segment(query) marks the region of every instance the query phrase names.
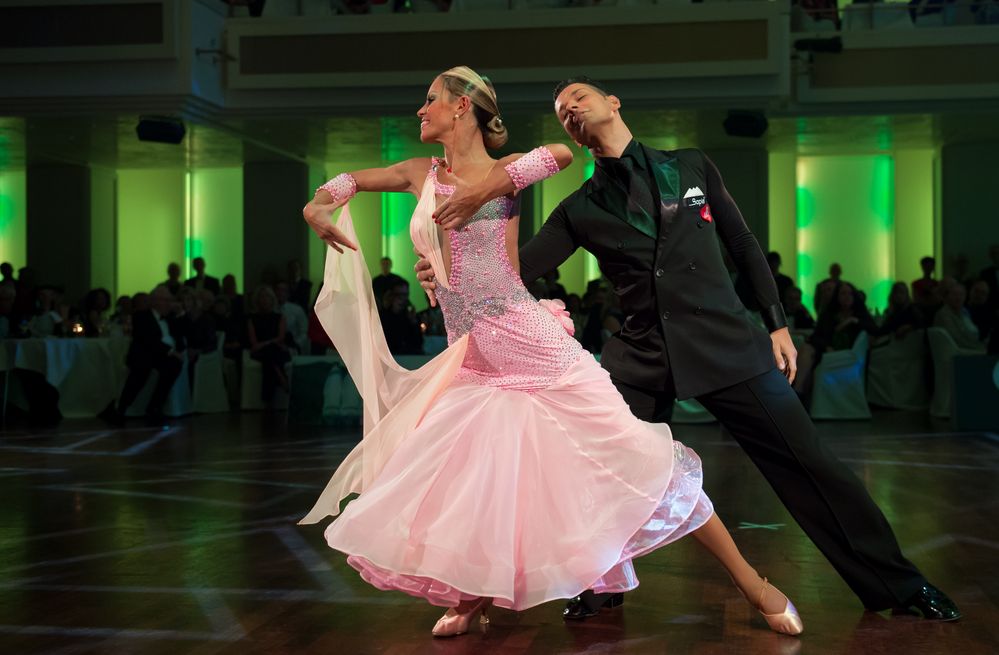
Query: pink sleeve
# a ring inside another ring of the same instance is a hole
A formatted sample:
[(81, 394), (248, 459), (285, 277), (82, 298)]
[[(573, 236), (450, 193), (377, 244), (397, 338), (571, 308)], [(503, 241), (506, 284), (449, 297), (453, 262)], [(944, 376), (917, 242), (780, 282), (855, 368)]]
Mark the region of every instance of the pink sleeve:
[(534, 149), (506, 166), (505, 169), (513, 182), (517, 190), (521, 190), (534, 183), (552, 176), (560, 170), (553, 154), (545, 147), (541, 146)]
[(320, 190), (325, 190), (331, 194), (334, 204), (343, 200), (350, 200), (357, 192), (356, 180), (348, 173), (343, 173), (333, 178), (317, 188), (316, 193)]

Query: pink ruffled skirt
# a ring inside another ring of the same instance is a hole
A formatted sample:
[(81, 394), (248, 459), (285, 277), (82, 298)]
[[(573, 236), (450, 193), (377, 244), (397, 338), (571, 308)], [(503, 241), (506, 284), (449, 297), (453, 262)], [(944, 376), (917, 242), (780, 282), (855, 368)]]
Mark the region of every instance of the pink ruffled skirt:
[(602, 368), (586, 354), (554, 384), (540, 391), (527, 392), (453, 381), (430, 406), (416, 428), (402, 439), (374, 480), (324, 532), (330, 546), (347, 554), (349, 563), (375, 588), (402, 591), (445, 608), (474, 597), (491, 597), (498, 606), (520, 610), (554, 599), (573, 597), (585, 589), (626, 592), (639, 584), (630, 560), (698, 529), (714, 511), (702, 488), (701, 462), (692, 450), (673, 440), (668, 426), (636, 420)]

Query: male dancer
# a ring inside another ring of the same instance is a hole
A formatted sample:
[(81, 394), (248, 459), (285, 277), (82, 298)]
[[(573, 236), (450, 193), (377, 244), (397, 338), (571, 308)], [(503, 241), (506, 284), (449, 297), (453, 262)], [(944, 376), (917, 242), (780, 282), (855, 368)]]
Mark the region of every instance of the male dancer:
[[(622, 329), (604, 345), (601, 361), (636, 416), (647, 421), (668, 421), (675, 398), (695, 398), (719, 420), (761, 471), (794, 518), (869, 610), (893, 609), (919, 613), (925, 618), (948, 621), (962, 617), (956, 605), (904, 558), (889, 524), (858, 478), (825, 448), (790, 383), (796, 374), (796, 354), (767, 261), (712, 162), (699, 150), (657, 151), (636, 142), (620, 114), (621, 101), (589, 78), (572, 78), (555, 87), (555, 111), (568, 136), (596, 157), (595, 174), (556, 208), (537, 235), (520, 249), (521, 276), (530, 282), (563, 263), (578, 247), (596, 255), (602, 272), (612, 282), (626, 318)], [(460, 185), (434, 216), (447, 229), (457, 228), (487, 200), (514, 191), (509, 177), (501, 169), (475, 185)], [(749, 279), (770, 336), (754, 326), (735, 292), (718, 249), (720, 239), (743, 276)], [(565, 618), (577, 619), (595, 615), (601, 606), (619, 606), (622, 596), (587, 592), (567, 603)], [(428, 264), (422, 259), (416, 268), (422, 285), (432, 294), (435, 284)]]

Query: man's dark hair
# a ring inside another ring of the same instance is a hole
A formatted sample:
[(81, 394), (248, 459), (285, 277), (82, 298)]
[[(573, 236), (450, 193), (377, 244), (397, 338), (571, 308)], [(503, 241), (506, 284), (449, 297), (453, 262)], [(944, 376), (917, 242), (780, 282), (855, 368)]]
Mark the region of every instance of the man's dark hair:
[(584, 84), (591, 87), (605, 97), (610, 94), (602, 84), (586, 76), (578, 76), (565, 79), (559, 82), (555, 87), (553, 94), (553, 102), (557, 99), (559, 95), (564, 89), (573, 84)]

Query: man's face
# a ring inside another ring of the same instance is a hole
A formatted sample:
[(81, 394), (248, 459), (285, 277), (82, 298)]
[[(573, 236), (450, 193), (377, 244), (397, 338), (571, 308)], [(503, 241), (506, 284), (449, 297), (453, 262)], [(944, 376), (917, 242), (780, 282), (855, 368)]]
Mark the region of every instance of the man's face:
[(383, 275), (387, 275), (391, 272), (392, 266), (392, 260), (388, 258), (383, 258), (380, 263), (381, 267), (381, 271)]
[(198, 275), (203, 273), (205, 269), (205, 264), (204, 260), (200, 258), (193, 259), (192, 266)]
[(568, 86), (559, 94), (555, 101), (555, 112), (567, 135), (581, 146), (591, 146), (595, 144), (595, 135), (598, 127), (611, 121), (620, 107), (620, 101), (614, 96), (605, 96), (593, 87), (582, 83), (576, 83)]

